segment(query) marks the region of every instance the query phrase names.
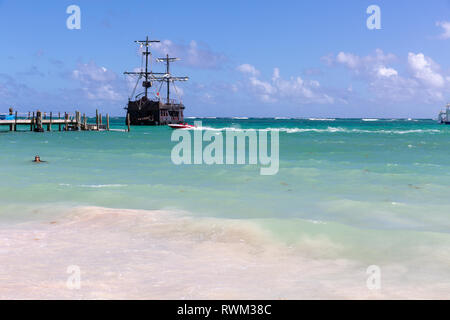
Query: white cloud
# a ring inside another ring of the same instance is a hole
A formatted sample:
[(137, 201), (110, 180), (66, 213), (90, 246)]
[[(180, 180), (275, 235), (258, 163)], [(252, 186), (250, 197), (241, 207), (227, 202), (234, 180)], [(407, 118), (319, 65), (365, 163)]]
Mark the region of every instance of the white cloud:
[(94, 88), (84, 87), (82, 88), (85, 92), (88, 98), (93, 100), (97, 99), (106, 100), (120, 100), (120, 95), (116, 92), (112, 86), (113, 85), (105, 84)]
[(366, 56), (360, 56), (350, 53), (341, 52), (334, 57), (329, 55), (327, 59), (329, 65), (342, 65), (349, 69), (355, 75), (357, 79), (367, 82), (369, 90), (373, 92), (378, 99), (388, 100), (389, 102), (402, 101), (420, 101), (429, 103), (433, 103), (443, 100), (445, 96), (449, 91), (446, 86), (446, 83), (450, 83), (448, 79), (440, 73), (440, 66), (434, 62), (431, 58), (427, 57), (422, 53), (409, 53), (407, 59), (406, 64), (410, 73), (401, 76), (398, 70), (388, 65), (398, 60), (394, 54), (385, 54), (382, 50), (377, 49), (374, 54)]
[(279, 68), (274, 68), (272, 79), (273, 82), (277, 81), (280, 77), (280, 72)]
[(262, 81), (254, 77), (252, 77), (249, 79), (252, 86), (265, 94), (274, 94), (276, 93), (276, 89), (269, 83), (264, 81)]
[(72, 71), (72, 78), (79, 81), (81, 85), (81, 88), (87, 98), (93, 100), (99, 99), (100, 100), (111, 100), (116, 101), (125, 98), (120, 94), (118, 92), (116, 80), (117, 80), (117, 75), (113, 72), (104, 67), (97, 66), (93, 61), (86, 64), (80, 63), (75, 70)]
[(361, 60), (358, 56), (352, 55), (354, 54), (341, 52), (336, 56), (336, 60), (337, 62), (347, 66), (348, 68), (352, 69), (356, 69), (360, 66), (361, 62)]
[(363, 75), (381, 76), (383, 77), (396, 75), (397, 71), (391, 68), (387, 68), (386, 65), (396, 60), (396, 56), (392, 54), (386, 54), (380, 49), (376, 49), (374, 54), (361, 57), (352, 53), (340, 52), (334, 57), (329, 55), (325, 58), (321, 58), (329, 65), (333, 65), (338, 64), (345, 66), (357, 75)]
[(224, 55), (213, 52), (206, 44), (199, 44), (193, 40), (187, 45), (183, 44), (177, 44), (169, 40), (164, 40), (159, 43), (154, 43), (152, 46), (155, 51), (161, 55), (169, 54), (171, 56), (177, 57), (181, 59), (180, 63), (190, 67), (206, 69), (217, 68), (221, 66), (226, 59)]
[(450, 39), (450, 22), (448, 21), (444, 21), (440, 22), (436, 22), (436, 26), (438, 26), (442, 28), (443, 29), (443, 33), (439, 36), (441, 39)]
[(101, 82), (114, 80), (116, 79), (116, 75), (114, 72), (110, 71), (104, 67), (99, 67), (92, 61), (86, 64), (79, 64), (76, 69), (71, 72), (74, 78), (83, 82), (97, 81)]
[(248, 64), (238, 66), (238, 70), (249, 76), (246, 84), (248, 89), (259, 98), (262, 102), (274, 102), (286, 100), (287, 101), (300, 104), (319, 103), (333, 103), (334, 99), (323, 92), (318, 81), (312, 80), (305, 80), (300, 77), (292, 77), (288, 79), (284, 79), (281, 77), (279, 68), (274, 68), (272, 76), (270, 80), (262, 80), (257, 76), (261, 73), (253, 66)]
[(237, 70), (245, 74), (246, 73), (251, 75), (252, 76), (257, 76), (260, 74), (259, 70), (256, 69), (253, 65), (247, 64), (242, 64), (237, 67)]
[(397, 76), (398, 74), (398, 73), (395, 69), (391, 68), (386, 68), (388, 67), (380, 66), (378, 70), (378, 75), (381, 77), (388, 77)]
[(438, 73), (439, 67), (431, 58), (426, 57), (421, 53), (416, 54), (412, 53), (408, 53), (408, 63), (415, 77), (423, 82), (423, 83), (432, 87), (443, 87), (445, 83), (444, 77)]

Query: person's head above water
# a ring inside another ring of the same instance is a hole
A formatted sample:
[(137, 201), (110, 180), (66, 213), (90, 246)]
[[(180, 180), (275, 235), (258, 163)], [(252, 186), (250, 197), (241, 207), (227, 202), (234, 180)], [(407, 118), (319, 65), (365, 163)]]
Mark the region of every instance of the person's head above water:
[(36, 155), (34, 161), (35, 162), (41, 162), (39, 155)]

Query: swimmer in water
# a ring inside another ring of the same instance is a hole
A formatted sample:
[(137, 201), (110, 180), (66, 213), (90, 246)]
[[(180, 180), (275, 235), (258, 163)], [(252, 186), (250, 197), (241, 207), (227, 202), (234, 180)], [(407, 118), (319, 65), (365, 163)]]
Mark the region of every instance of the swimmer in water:
[(47, 161), (43, 161), (41, 160), (39, 155), (36, 155), (34, 160), (33, 161), (33, 162), (38, 163), (46, 162)]

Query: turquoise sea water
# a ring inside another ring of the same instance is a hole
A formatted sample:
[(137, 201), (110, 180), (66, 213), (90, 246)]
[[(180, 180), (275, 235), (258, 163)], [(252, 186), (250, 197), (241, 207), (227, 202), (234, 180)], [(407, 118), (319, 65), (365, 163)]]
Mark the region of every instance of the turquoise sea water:
[[(65, 215), (69, 207), (97, 207), (117, 209), (162, 210), (181, 213), (193, 220), (214, 219), (215, 223), (251, 223), (270, 236), (270, 240), (288, 248), (296, 248), (296, 253), (311, 259), (345, 259), (364, 267), (373, 264), (387, 267), (394, 287), (413, 286), (397, 294), (402, 297), (420, 287), (439, 285), (440, 297), (450, 297), (450, 195), (450, 126), (442, 126), (431, 120), (317, 119), (218, 119), (200, 119), (206, 131), (212, 129), (219, 133), (227, 128), (242, 129), (280, 129), (279, 173), (272, 176), (260, 176), (259, 165), (174, 165), (170, 159), (171, 150), (176, 143), (170, 141), (172, 130), (167, 127), (132, 127), (131, 132), (59, 132), (31, 133), (27, 131), (13, 133), (5, 131), (0, 133), (0, 202), (0, 225), (6, 235), (9, 229), (20, 230), (19, 226), (43, 223)], [(112, 119), (113, 128), (124, 129), (123, 118)], [(38, 164), (30, 162), (37, 153), (47, 163)], [(191, 238), (195, 233), (208, 234), (207, 230), (193, 228)], [(401, 272), (393, 267), (402, 267)]]

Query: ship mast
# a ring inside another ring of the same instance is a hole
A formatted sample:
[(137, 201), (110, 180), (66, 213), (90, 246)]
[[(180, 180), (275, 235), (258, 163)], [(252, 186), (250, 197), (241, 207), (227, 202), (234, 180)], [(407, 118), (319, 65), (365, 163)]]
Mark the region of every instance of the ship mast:
[(135, 42), (139, 44), (142, 48), (144, 45), (146, 50), (141, 53), (145, 56), (145, 71), (135, 72), (124, 72), (124, 74), (129, 75), (139, 75), (139, 77), (145, 76), (145, 81), (143, 81), (142, 85), (145, 89), (145, 96), (147, 99), (148, 93), (148, 88), (152, 86), (151, 80), (150, 82), (149, 80), (149, 76), (155, 74), (163, 74), (161, 73), (153, 73), (150, 69), (150, 73), (148, 70), (148, 64), (149, 56), (151, 56), (151, 52), (149, 50), (151, 43), (158, 43), (161, 41), (157, 40), (149, 40), (148, 36), (147, 35), (146, 40), (136, 40)]
[[(145, 89), (145, 97), (148, 98), (148, 90), (152, 85), (152, 81), (165, 82), (167, 86), (167, 104), (170, 104), (170, 82), (179, 81), (186, 81), (190, 78), (186, 77), (175, 77), (170, 74), (170, 63), (181, 59), (177, 58), (171, 57), (166, 53), (166, 57), (155, 59), (159, 62), (164, 62), (166, 65), (166, 72), (162, 73), (152, 72), (151, 67), (149, 71), (149, 66), (148, 62), (152, 55), (149, 49), (152, 43), (159, 43), (159, 40), (149, 40), (148, 35), (145, 40), (138, 40), (134, 42), (138, 43), (141, 47), (145, 45), (145, 49), (142, 53), (145, 57), (145, 71), (133, 72), (124, 72), (125, 75), (138, 75), (139, 77), (136, 84), (136, 87), (141, 77), (145, 79), (142, 84)], [(134, 90), (132, 95), (134, 95)]]
[(180, 60), (179, 58), (171, 57), (167, 54), (166, 53), (166, 57), (156, 59), (156, 61), (165, 63), (166, 65), (166, 73), (161, 77), (155, 77), (156, 80), (166, 82), (167, 90), (166, 96), (167, 102), (165, 103), (170, 104), (170, 82), (179, 81), (186, 81), (190, 78), (186, 77), (175, 77), (170, 74), (170, 62), (172, 62)]

